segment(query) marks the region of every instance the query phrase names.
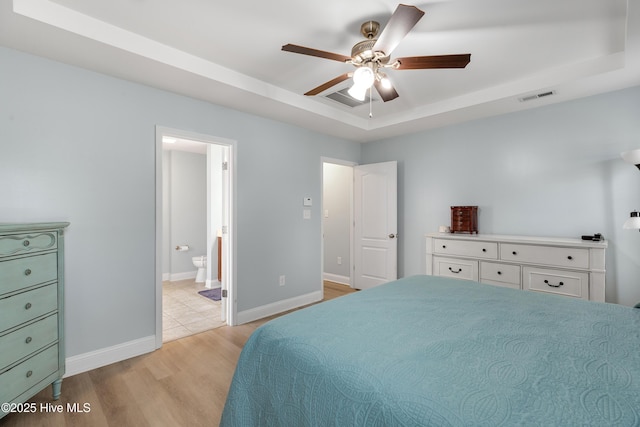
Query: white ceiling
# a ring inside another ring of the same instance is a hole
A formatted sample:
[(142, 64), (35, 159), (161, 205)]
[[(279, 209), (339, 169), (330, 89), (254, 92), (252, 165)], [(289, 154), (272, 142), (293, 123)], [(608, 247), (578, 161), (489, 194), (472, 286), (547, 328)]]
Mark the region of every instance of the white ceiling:
[[(305, 97), (304, 92), (354, 68), (339, 62), (281, 51), (281, 46), (290, 43), (349, 56), (352, 46), (363, 38), (358, 32), (362, 22), (373, 19), (384, 25), (397, 6), (396, 0), (326, 0), (320, 3), (291, 0), (257, 1), (179, 0), (0, 0), (0, 44), (67, 63), (348, 139), (364, 142), (633, 86), (640, 85), (640, 0), (440, 0), (412, 3), (426, 13), (393, 53), (394, 57), (471, 53), (471, 62), (465, 69), (393, 70), (387, 72), (401, 97), (389, 102), (373, 102), (373, 117), (369, 119), (369, 105), (350, 108), (322, 96), (349, 86), (347, 81), (315, 97)], [(523, 103), (518, 98), (552, 90), (557, 94)]]

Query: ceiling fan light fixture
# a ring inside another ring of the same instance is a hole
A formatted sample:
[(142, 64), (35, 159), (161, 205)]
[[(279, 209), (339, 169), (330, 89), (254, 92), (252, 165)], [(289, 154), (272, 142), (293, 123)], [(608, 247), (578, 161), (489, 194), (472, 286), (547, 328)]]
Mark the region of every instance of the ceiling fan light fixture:
[(363, 66), (356, 69), (353, 75), (354, 87), (361, 87), (366, 89), (372, 86), (375, 80), (375, 73), (369, 66)]
[(386, 75), (382, 75), (380, 79), (380, 83), (384, 89), (390, 89), (392, 86), (391, 82), (387, 76)]
[(396, 99), (399, 95), (384, 73), (379, 72), (386, 67), (398, 70), (413, 70), (451, 68), (465, 68), (470, 61), (471, 54), (415, 56), (391, 59), (392, 52), (423, 16), (425, 12), (414, 6), (399, 4), (380, 33), (380, 24), (375, 21), (368, 21), (361, 25), (361, 33), (366, 39), (355, 44), (351, 50), (351, 56), (348, 56), (292, 44), (283, 45), (282, 50), (294, 53), (323, 58), (355, 66), (356, 70), (353, 74), (345, 73), (305, 93), (306, 97), (316, 95), (352, 77), (354, 85), (348, 91), (349, 95), (358, 100), (366, 98), (366, 89), (373, 91), (372, 87), (375, 82), (375, 89), (382, 101), (387, 102)]
[(366, 94), (368, 87), (364, 86), (360, 86), (356, 84), (355, 84), (348, 90), (348, 94), (355, 99), (359, 101), (365, 101), (366, 95)]

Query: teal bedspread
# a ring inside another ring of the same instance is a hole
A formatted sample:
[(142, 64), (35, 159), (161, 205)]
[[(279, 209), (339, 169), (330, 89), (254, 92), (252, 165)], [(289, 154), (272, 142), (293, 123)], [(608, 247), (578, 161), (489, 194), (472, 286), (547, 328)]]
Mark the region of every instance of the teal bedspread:
[(244, 347), (231, 385), (220, 426), (341, 426), (626, 426), (640, 426), (640, 310), (611, 304), (599, 303), (431, 276), (415, 276), (325, 302), (270, 321), (255, 331)]

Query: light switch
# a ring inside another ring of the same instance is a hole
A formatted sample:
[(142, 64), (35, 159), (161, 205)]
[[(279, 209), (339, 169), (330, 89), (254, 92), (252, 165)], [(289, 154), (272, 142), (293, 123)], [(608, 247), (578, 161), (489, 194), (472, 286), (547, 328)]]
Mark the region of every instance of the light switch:
[(303, 212), (303, 218), (306, 219), (311, 219), (311, 210), (309, 209), (304, 209)]
[(329, 218), (329, 211), (327, 208), (324, 212), (324, 218)]

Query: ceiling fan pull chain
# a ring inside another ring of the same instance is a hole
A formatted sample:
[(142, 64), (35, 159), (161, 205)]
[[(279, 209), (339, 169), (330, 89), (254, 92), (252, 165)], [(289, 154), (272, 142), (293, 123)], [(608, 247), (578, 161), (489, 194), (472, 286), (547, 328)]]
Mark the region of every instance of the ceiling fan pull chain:
[(372, 87), (369, 87), (369, 101), (370, 107), (369, 118), (372, 118)]

